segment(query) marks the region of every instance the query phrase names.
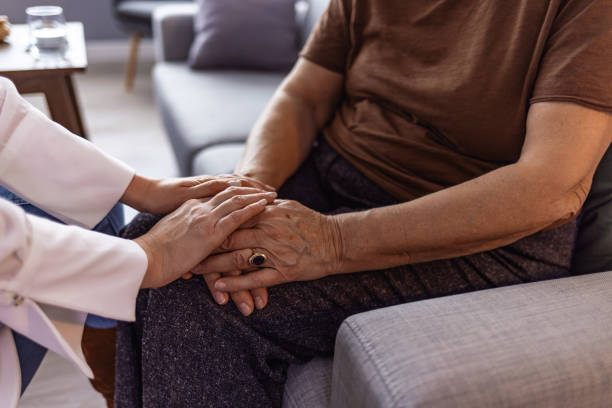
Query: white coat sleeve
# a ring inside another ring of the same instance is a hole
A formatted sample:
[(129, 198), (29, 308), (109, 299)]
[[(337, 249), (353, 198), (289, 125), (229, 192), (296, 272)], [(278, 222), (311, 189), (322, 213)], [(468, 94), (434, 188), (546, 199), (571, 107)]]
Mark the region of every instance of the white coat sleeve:
[[(134, 242), (94, 232), (75, 226), (66, 226), (27, 214), (17, 206), (0, 198), (0, 322), (71, 361), (85, 374), (91, 378), (92, 374), (83, 357), (80, 343), (87, 312), (121, 320), (134, 320), (136, 297), (147, 266), (147, 257), (143, 250)], [(11, 371), (7, 366), (14, 366), (15, 352), (11, 348), (10, 332), (0, 327), (0, 343), (5, 345), (0, 352), (0, 373)], [(0, 393), (18, 395), (18, 373), (13, 373), (8, 377), (0, 378)]]
[[(135, 299), (147, 266), (147, 256), (135, 242), (71, 226), (65, 226), (27, 214), (17, 206), (4, 200), (0, 200), (0, 274), (0, 293), (4, 294), (5, 303), (17, 296), (57, 307), (91, 313), (121, 320), (134, 320)], [(6, 322), (0, 312), (0, 320)]]
[(121, 197), (134, 176), (134, 171), (123, 163), (104, 153), (91, 143), (73, 134), (61, 126), (53, 122), (22, 98), (9, 80), (0, 77), (0, 183), (28, 201), (65, 222), (82, 226), (91, 229), (105, 216)]
[[(76, 226), (65, 226), (26, 214), (18, 207), (0, 198), (0, 322), (74, 362), (85, 374), (92, 375), (81, 353), (80, 340), (87, 312), (121, 320), (134, 320), (135, 299), (147, 267), (147, 256), (135, 242), (92, 232)], [(0, 78), (0, 183), (24, 198), (65, 222), (88, 228), (94, 227), (122, 196), (134, 175), (133, 170), (102, 152), (92, 144), (74, 135), (48, 119), (23, 99), (10, 81)], [(13, 363), (14, 351), (1, 349), (0, 354), (0, 376)], [(15, 385), (0, 377), (0, 395), (4, 395), (4, 388), (16, 390)], [(6, 326), (0, 332), (4, 344), (11, 343)], [(16, 372), (11, 378), (20, 378)]]
[[(8, 291), (36, 301), (59, 307), (93, 313), (125, 320), (132, 319), (134, 298), (146, 268), (146, 255), (138, 245), (132, 242), (91, 232), (80, 228), (63, 226), (26, 215), (4, 201), (0, 213), (0, 291)], [(121, 197), (133, 177), (133, 171), (122, 163), (103, 153), (92, 144), (76, 136), (47, 118), (21, 97), (10, 81), (0, 78), (0, 183), (29, 201), (65, 221), (90, 228), (96, 225)]]

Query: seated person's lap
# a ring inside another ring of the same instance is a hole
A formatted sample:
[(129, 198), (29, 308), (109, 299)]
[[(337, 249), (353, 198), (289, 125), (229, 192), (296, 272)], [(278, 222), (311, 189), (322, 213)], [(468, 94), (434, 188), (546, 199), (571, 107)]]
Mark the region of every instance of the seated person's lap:
[[(131, 393), (139, 392), (156, 406), (165, 400), (169, 391), (162, 386), (179, 378), (217, 378), (216, 383), (210, 384), (203, 380), (186, 385), (182, 392), (215, 395), (238, 380), (246, 395), (263, 391), (270, 398), (262, 406), (280, 404), (287, 365), (306, 361), (314, 356), (328, 356), (332, 354), (336, 332), (343, 320), (353, 314), (382, 307), (428, 298), (568, 275), (575, 226), (573, 222), (554, 230), (541, 232), (504, 248), (460, 258), (397, 267), (384, 270), (332, 276), (313, 281), (291, 283), (269, 288), (269, 303), (264, 309), (244, 318), (233, 305), (218, 306), (214, 301), (204, 281), (198, 277), (185, 281), (181, 280), (161, 289), (142, 292), (139, 298), (136, 324), (121, 326), (119, 336), (118, 401), (130, 406)], [(362, 175), (325, 143), (321, 144), (279, 192), (279, 198), (294, 199), (315, 210), (325, 213), (338, 213), (394, 204), (395, 200)], [(150, 215), (140, 215), (124, 231), (124, 237), (133, 238), (146, 232), (160, 218)], [(184, 396), (176, 396), (170, 401), (177, 402)], [(142, 367), (142, 372), (134, 372), (135, 367)], [(146, 391), (137, 391), (141, 385)], [(232, 369), (226, 368), (230, 360)]]

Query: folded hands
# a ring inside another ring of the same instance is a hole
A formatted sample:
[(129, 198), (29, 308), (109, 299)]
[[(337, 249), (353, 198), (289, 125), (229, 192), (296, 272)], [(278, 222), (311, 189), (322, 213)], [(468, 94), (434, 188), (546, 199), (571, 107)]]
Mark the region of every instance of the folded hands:
[[(240, 229), (231, 234), (215, 252), (192, 270), (193, 274), (202, 275), (218, 303), (223, 304), (227, 302), (228, 292), (241, 312), (246, 315), (250, 314), (255, 308), (262, 309), (268, 301), (266, 288), (285, 283), (318, 279), (338, 272), (340, 259), (340, 239), (335, 219), (312, 210), (294, 201), (284, 200), (276, 200), (263, 211), (242, 225)], [(266, 262), (256, 267), (248, 262), (253, 253), (263, 253), (266, 257)]]
[[(203, 176), (184, 178), (154, 180), (136, 176), (122, 198), (123, 202), (139, 210), (154, 213), (169, 213), (149, 233), (136, 240), (148, 253), (150, 267), (142, 287), (156, 287), (170, 282), (186, 270), (192, 270), (182, 276), (187, 279), (200, 274), (207, 284), (216, 302), (222, 305), (232, 300), (242, 314), (249, 315), (256, 309), (263, 309), (268, 301), (267, 288), (284, 283), (317, 279), (338, 272), (341, 256), (341, 239), (336, 219), (316, 212), (294, 201), (286, 200), (274, 200), (274, 196), (268, 196), (274, 189), (252, 178), (233, 175), (224, 175), (215, 177)], [(254, 253), (264, 254), (266, 259), (263, 264), (255, 266), (248, 262)], [(254, 203), (264, 197), (268, 205), (258, 210)], [(198, 264), (197, 258), (213, 253)], [(227, 217), (234, 211), (235, 218)]]

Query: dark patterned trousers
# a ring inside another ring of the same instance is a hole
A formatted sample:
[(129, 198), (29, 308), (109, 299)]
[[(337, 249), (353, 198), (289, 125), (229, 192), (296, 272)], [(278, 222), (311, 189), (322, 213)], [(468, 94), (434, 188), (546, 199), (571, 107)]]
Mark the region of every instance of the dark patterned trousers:
[[(269, 288), (269, 305), (245, 318), (230, 304), (222, 306), (215, 303), (202, 279), (180, 280), (161, 289), (142, 291), (137, 299), (137, 322), (120, 324), (118, 334), (116, 407), (280, 407), (287, 369), (290, 364), (301, 364), (316, 356), (332, 356), (337, 329), (344, 319), (353, 314), (406, 302), (568, 275), (576, 228), (575, 221), (556, 229), (541, 232), (499, 249), (458, 258), (323, 278), (315, 281), (291, 283)], [(365, 177), (324, 142), (320, 142), (303, 165), (279, 192), (281, 197), (299, 201), (311, 208), (324, 213), (355, 211), (394, 204), (395, 200)], [(144, 214), (137, 217), (125, 230), (124, 237), (133, 238), (147, 231), (159, 218)]]

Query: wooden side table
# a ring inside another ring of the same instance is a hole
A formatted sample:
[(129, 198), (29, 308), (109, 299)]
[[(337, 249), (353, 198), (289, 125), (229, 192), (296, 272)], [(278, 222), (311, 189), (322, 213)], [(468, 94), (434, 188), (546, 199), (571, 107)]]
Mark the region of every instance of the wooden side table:
[(29, 33), (27, 25), (13, 25), (10, 36), (7, 40), (8, 44), (0, 44), (0, 75), (8, 78), (14, 82), (20, 93), (44, 93), (52, 120), (59, 123), (77, 135), (87, 138), (72, 78), (72, 74), (76, 72), (84, 72), (87, 68), (87, 59), (84, 32), (82, 23), (73, 22), (68, 24), (68, 46), (62, 54), (37, 58), (28, 51), (29, 43)]

